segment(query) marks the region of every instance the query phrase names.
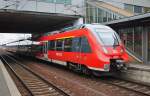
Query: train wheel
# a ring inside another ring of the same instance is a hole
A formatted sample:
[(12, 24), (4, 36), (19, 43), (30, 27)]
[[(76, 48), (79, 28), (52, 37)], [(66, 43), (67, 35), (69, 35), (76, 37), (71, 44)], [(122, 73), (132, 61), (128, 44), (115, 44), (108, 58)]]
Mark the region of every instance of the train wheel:
[(102, 75), (98, 72), (94, 71), (92, 71), (92, 74), (97, 77), (100, 77)]
[(90, 69), (89, 69), (85, 66), (80, 64), (76, 64), (69, 62), (67, 64), (68, 69), (78, 73), (82, 73), (87, 75), (91, 75), (92, 73)]
[(75, 71), (76, 73), (77, 71), (77, 65), (73, 63), (70, 62), (69, 61), (67, 65), (68, 69)]
[(67, 68), (70, 70), (72, 70), (72, 67), (70, 62), (67, 63)]
[(87, 75), (91, 75), (91, 70), (86, 67), (87, 66), (82, 66), (82, 73)]

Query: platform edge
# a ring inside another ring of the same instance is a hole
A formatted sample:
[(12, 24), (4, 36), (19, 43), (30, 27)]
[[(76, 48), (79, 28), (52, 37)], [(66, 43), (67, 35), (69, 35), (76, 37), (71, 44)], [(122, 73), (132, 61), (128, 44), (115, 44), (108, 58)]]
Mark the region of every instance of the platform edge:
[(1, 60), (0, 61), (0, 67), (2, 70), (4, 77), (5, 80), (8, 88), (11, 95), (12, 96), (22, 96), (17, 87), (16, 86), (16, 85), (10, 76), (5, 67)]

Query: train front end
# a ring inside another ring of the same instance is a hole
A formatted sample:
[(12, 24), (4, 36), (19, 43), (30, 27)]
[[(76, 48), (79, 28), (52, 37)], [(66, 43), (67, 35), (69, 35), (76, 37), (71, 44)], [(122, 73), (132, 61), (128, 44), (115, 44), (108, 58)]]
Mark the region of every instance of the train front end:
[(96, 51), (97, 56), (99, 59), (99, 64), (96, 65), (99, 66), (104, 70), (102, 71), (109, 72), (117, 72), (122, 70), (126, 70), (127, 69), (128, 55), (125, 48), (120, 39), (118, 35), (115, 31), (108, 27), (103, 25), (98, 25), (96, 26), (95, 26), (91, 29), (93, 34), (94, 34), (94, 36), (98, 42), (99, 43), (95, 46), (97, 46), (95, 50), (99, 49), (100, 50)]

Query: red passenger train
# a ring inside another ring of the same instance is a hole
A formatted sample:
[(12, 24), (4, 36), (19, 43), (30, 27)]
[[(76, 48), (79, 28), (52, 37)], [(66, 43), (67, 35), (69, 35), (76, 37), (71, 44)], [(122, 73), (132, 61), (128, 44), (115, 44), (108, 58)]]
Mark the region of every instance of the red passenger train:
[(98, 24), (84, 24), (82, 25), (68, 28), (63, 30), (59, 33), (51, 35), (43, 36), (38, 39), (38, 41), (42, 43), (42, 52), (40, 52), (36, 53), (36, 57), (45, 60), (66, 66), (70, 69), (78, 71), (85, 73), (88, 73), (89, 71), (90, 70), (98, 72), (112, 72), (124, 69), (126, 67), (126, 63), (128, 60), (128, 56), (125, 50), (125, 48), (116, 32), (107, 26), (102, 25)]

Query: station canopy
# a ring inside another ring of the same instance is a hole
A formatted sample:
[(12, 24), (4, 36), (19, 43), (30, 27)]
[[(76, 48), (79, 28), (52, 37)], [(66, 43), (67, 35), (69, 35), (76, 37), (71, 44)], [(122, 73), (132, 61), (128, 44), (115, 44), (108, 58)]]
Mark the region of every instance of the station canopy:
[(57, 13), (47, 13), (43, 12), (27, 11), (14, 10), (8, 9), (1, 9), (0, 12), (0, 33), (31, 33), (36, 34), (42, 32), (42, 33), (44, 32), (51, 31), (55, 30), (72, 23), (76, 20), (80, 18), (82, 16), (72, 15), (68, 15)]
[(150, 26), (150, 13), (144, 13), (146, 14), (142, 14), (133, 16), (120, 19), (107, 22), (106, 22), (102, 24), (107, 25), (113, 28), (119, 28), (117, 27), (122, 28), (134, 26), (138, 26), (142, 25), (146, 26)]

